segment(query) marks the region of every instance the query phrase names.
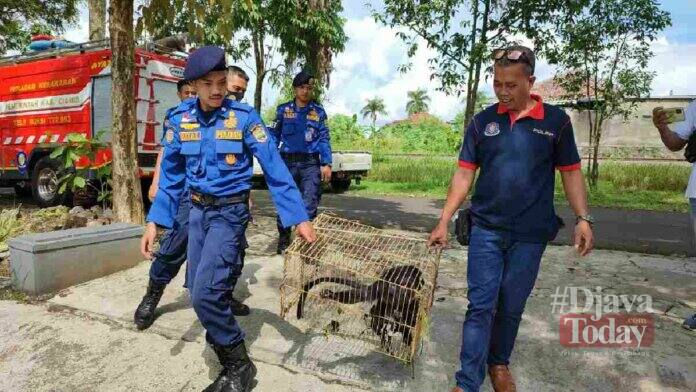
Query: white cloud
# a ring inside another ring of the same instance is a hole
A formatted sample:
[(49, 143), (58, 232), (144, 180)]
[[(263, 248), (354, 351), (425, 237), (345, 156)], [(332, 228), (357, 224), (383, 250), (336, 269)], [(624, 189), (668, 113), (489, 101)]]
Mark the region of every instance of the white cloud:
[(407, 92), (419, 88), (426, 88), (430, 97), (430, 112), (445, 119), (452, 119), (462, 107), (459, 98), (437, 91), (438, 83), (430, 80), (428, 60), (434, 53), (426, 47), (424, 42), (420, 42), (419, 49), (411, 60), (412, 66), (408, 72), (402, 74), (397, 70), (397, 66), (408, 61), (405, 44), (396, 36), (397, 30), (379, 25), (370, 17), (346, 21), (346, 33), (349, 38), (345, 52), (338, 54), (334, 62), (335, 69), (332, 75), (332, 82), (328, 95), (327, 109), (330, 113), (334, 111), (353, 113), (358, 113), (368, 99), (377, 96), (383, 98), (389, 115), (378, 122), (382, 123), (404, 118), (407, 99)]
[[(420, 42), (419, 49), (413, 58), (411, 70), (404, 74), (398, 72), (397, 67), (407, 61), (406, 45), (395, 35), (397, 30), (380, 25), (368, 16), (346, 20), (345, 33), (349, 38), (344, 52), (335, 56), (330, 88), (327, 92), (325, 105), (329, 114), (340, 113), (349, 115), (360, 112), (367, 99), (377, 96), (383, 97), (389, 114), (379, 120), (380, 124), (405, 117), (405, 107), (407, 100), (407, 92), (419, 88), (426, 88), (431, 99), (430, 112), (446, 120), (450, 120), (464, 107), (459, 97), (437, 91), (438, 81), (431, 81), (428, 60), (435, 53)], [(667, 95), (671, 91), (675, 94), (696, 94), (696, 43), (671, 42), (662, 35), (653, 45), (655, 56), (650, 63), (650, 69), (657, 72), (651, 88), (653, 95)], [(86, 12), (81, 12), (78, 24), (66, 30), (65, 38), (77, 42), (87, 40), (88, 21)], [(541, 59), (537, 61), (536, 74), (539, 81), (554, 76), (555, 68)], [(264, 86), (264, 105), (273, 104), (279, 91), (267, 81)], [(493, 97), (492, 80), (481, 80), (481, 90)], [(247, 102), (253, 103), (253, 77), (247, 96)], [(245, 63), (251, 65), (253, 61), (247, 59)]]
[(696, 95), (696, 43), (681, 43), (669, 42), (666, 37), (661, 37), (651, 46), (655, 55), (650, 62), (649, 69), (656, 73), (652, 83), (652, 94), (657, 96), (662, 95), (668, 95), (671, 91), (676, 95)]

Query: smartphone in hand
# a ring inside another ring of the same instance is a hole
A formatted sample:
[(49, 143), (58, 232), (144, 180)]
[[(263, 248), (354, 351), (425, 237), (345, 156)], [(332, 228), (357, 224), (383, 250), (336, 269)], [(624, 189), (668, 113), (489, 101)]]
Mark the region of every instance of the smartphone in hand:
[(685, 121), (685, 112), (684, 108), (678, 107), (674, 107), (670, 108), (665, 108), (664, 111), (666, 114), (668, 123), (682, 122)]

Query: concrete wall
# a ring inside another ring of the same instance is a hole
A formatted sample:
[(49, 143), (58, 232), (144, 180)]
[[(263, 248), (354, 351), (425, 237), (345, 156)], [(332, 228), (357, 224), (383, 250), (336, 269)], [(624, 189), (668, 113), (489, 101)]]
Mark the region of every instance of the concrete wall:
[(122, 223), (111, 224), (111, 225), (65, 230), (21, 236), (7, 241), (10, 248), (10, 260), (13, 286), (19, 290), (34, 295), (58, 291), (76, 284), (107, 275), (134, 266), (144, 260), (139, 250), (140, 238), (143, 231), (142, 226)]
[[(667, 107), (685, 107), (692, 101), (687, 97), (666, 97), (662, 98), (654, 98), (638, 101), (636, 110), (627, 123), (620, 118), (614, 118), (604, 122), (601, 146), (639, 146), (664, 147), (662, 143), (658, 132), (652, 123), (651, 117), (653, 108), (658, 106)], [(566, 109), (574, 126), (577, 144), (584, 146), (588, 144), (589, 136), (589, 124), (587, 111), (580, 111), (572, 109)], [(682, 155), (678, 152), (677, 157)]]

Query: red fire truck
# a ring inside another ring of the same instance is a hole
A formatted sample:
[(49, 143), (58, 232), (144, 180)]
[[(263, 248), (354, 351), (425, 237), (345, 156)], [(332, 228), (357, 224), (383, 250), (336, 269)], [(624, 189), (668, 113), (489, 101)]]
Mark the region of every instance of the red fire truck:
[[(108, 41), (98, 41), (4, 58), (0, 59), (0, 186), (14, 186), (18, 193), (30, 193), (40, 206), (57, 205), (63, 198), (58, 194), (57, 179), (59, 164), (50, 158), (51, 151), (66, 141), (68, 133), (80, 133), (91, 139), (98, 131), (111, 129), (111, 53)], [(161, 122), (167, 109), (177, 104), (176, 83), (183, 75), (185, 57), (169, 50), (151, 45), (146, 48), (136, 48), (135, 59), (133, 98), (136, 102), (137, 118), (138, 160), (141, 177), (145, 180), (152, 176), (156, 159), (157, 145), (162, 135)], [(109, 151), (98, 159), (92, 166), (102, 165), (111, 160)], [(106, 131), (103, 141), (110, 142), (110, 133)]]

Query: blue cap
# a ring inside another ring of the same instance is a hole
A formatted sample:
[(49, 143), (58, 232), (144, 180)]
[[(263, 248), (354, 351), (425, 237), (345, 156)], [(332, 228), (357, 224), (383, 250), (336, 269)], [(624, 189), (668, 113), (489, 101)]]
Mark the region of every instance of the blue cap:
[(310, 84), (313, 78), (311, 74), (309, 72), (302, 70), (304, 71), (299, 72), (294, 78), (292, 84), (293, 87), (298, 87), (306, 84)]
[(227, 70), (224, 50), (220, 47), (216, 46), (205, 46), (195, 50), (194, 52), (189, 55), (184, 72), (184, 79), (190, 81), (198, 79), (213, 71), (223, 71)]

